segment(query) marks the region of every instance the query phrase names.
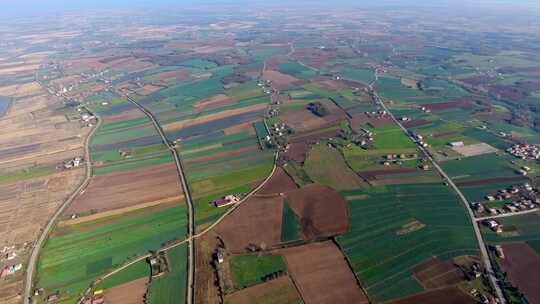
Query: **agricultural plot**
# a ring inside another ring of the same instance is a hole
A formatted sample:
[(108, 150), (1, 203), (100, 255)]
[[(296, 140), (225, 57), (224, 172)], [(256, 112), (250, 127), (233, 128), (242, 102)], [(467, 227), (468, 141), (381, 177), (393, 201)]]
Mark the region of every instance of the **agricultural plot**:
[(186, 299), (187, 277), (187, 247), (184, 245), (173, 248), (167, 252), (167, 256), (169, 271), (161, 276), (152, 278), (146, 297), (149, 304), (168, 304), (185, 303)]
[(497, 234), (486, 227), (482, 227), (482, 231), (484, 235), (486, 242), (493, 245), (498, 243), (519, 242), (526, 242), (538, 252), (540, 253), (540, 213), (534, 213), (532, 214), (527, 214), (497, 219), (497, 222), (503, 226), (503, 233)]
[(308, 156), (304, 164), (304, 169), (311, 179), (319, 183), (339, 190), (348, 189), (352, 189), (360, 187), (364, 185), (361, 179), (348, 167), (339, 151), (323, 144), (312, 146), (308, 154)]
[(294, 285), (289, 276), (282, 276), (282, 277), (235, 292), (233, 294), (225, 296), (225, 304), (250, 304), (254, 303), (265, 304), (299, 304), (303, 303)]
[(262, 283), (272, 278), (286, 274), (287, 268), (281, 255), (264, 255), (260, 256), (256, 255), (240, 255), (238, 256), (233, 256), (230, 263), (234, 281), (235, 288), (241, 289), (253, 286), (254, 285)]
[(448, 187), (438, 184), (398, 185), (374, 188), (370, 191), (347, 191), (343, 193), (349, 201), (350, 232), (338, 238), (338, 243), (347, 257), (358, 278), (372, 301), (381, 302), (408, 296), (421, 292), (423, 288), (412, 276), (412, 268), (434, 256), (444, 260), (463, 255), (477, 254), (476, 241), (470, 224), (461, 203)]
[(505, 154), (501, 155), (492, 153), (484, 155), (464, 158), (465, 159), (447, 161), (441, 164), (442, 168), (446, 171), (447, 174), (457, 182), (461, 182), (484, 179), (487, 177), (491, 178), (500, 177), (514, 177), (517, 175), (516, 170), (517, 168), (511, 162), (511, 157)]
[[(135, 257), (159, 248), (168, 242), (184, 238), (186, 231), (185, 207), (178, 206), (142, 215), (127, 213), (120, 217), (114, 216), (97, 220), (90, 222), (65, 226), (55, 231), (45, 245), (39, 264), (39, 271), (36, 286), (45, 288), (47, 295), (59, 291), (66, 303), (75, 303), (80, 293), (86, 289), (90, 282), (105, 272)], [(105, 282), (107, 284), (114, 285), (138, 275), (139, 268), (135, 273), (123, 274), (115, 283)]]

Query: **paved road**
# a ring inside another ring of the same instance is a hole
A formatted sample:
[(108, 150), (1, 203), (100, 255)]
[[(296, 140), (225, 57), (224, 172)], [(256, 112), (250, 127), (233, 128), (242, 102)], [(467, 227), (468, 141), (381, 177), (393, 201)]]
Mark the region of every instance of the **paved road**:
[(187, 287), (188, 285), (186, 300), (186, 304), (192, 304), (194, 299), (194, 276), (195, 272), (194, 265), (194, 233), (195, 229), (194, 216), (194, 207), (191, 195), (185, 175), (182, 163), (177, 150), (171, 145), (159, 123), (152, 113), (128, 95), (124, 96), (145, 114), (152, 122), (155, 128), (159, 134), (163, 142), (171, 152), (173, 156), (184, 194), (188, 207), (188, 235), (187, 239), (188, 245), (188, 272)]
[(30, 304), (33, 293), (33, 281), (34, 273), (36, 269), (40, 251), (48, 237), (49, 234), (60, 216), (71, 204), (76, 197), (86, 188), (90, 181), (92, 174), (92, 167), (91, 156), (89, 148), (91, 138), (95, 132), (100, 126), (102, 121), (99, 118), (97, 123), (85, 140), (84, 148), (85, 150), (86, 174), (84, 180), (79, 186), (64, 202), (56, 211), (43, 229), (38, 239), (34, 245), (31, 252), (26, 272), (24, 292), (24, 304)]
[(540, 212), (540, 209), (536, 208), (537, 209), (532, 209), (524, 211), (508, 213), (496, 215), (491, 216), (479, 217), (475, 219), (477, 222), (488, 219), (493, 219), (510, 217), (514, 216), (518, 216), (527, 214)]
[[(501, 304), (507, 303), (506, 302), (501, 289), (494, 274), (493, 267), (490, 259), (477, 222), (475, 219), (474, 213), (470, 206), (469, 202), (452, 180), (432, 157), (430, 153), (422, 146), (418, 143), (418, 148), (429, 160), (448, 184), (457, 194), (466, 208), (475, 233), (479, 248), (481, 253), (481, 257), (492, 287), (495, 291), (496, 295)], [(401, 123), (391, 112), (374, 89), (373, 91), (373, 85), (378, 79), (377, 73), (375, 73), (375, 79), (369, 86), (370, 90), (372, 91), (377, 103), (381, 105), (391, 118), (407, 135), (413, 142), (417, 141), (412, 137), (408, 131)]]

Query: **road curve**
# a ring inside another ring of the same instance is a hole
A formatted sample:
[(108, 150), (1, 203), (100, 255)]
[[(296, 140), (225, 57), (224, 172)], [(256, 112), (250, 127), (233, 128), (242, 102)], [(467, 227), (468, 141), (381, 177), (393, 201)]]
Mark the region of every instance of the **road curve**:
[(43, 229), (38, 239), (34, 245), (28, 261), (28, 265), (26, 271), (24, 290), (24, 304), (30, 304), (32, 295), (33, 281), (34, 273), (36, 269), (40, 251), (48, 237), (49, 234), (61, 214), (70, 206), (73, 201), (88, 185), (92, 176), (92, 164), (90, 150), (90, 141), (96, 130), (98, 130), (102, 122), (101, 118), (97, 118), (97, 123), (86, 138), (84, 146), (85, 152), (86, 174), (84, 180), (56, 211)]
[(195, 227), (194, 218), (194, 208), (191, 195), (181, 160), (177, 151), (170, 143), (165, 134), (161, 126), (152, 113), (143, 106), (128, 95), (124, 94), (125, 97), (148, 117), (152, 122), (155, 128), (159, 134), (163, 142), (171, 152), (175, 161), (176, 168), (179, 176), (184, 194), (188, 207), (188, 235), (187, 239), (188, 245), (188, 274), (186, 304), (192, 304), (194, 299), (194, 275), (195, 271), (194, 266), (194, 231)]
[[(493, 268), (481, 233), (473, 211), (470, 206), (470, 203), (453, 181), (432, 157), (428, 151), (422, 146), (419, 144), (417, 145), (421, 152), (425, 155), (448, 184), (457, 194), (467, 210), (469, 218), (473, 227), (480, 251), (482, 260), (491, 285), (495, 292), (500, 304), (505, 304), (506, 302), (505, 298), (494, 274)], [(377, 103), (384, 109), (391, 118), (406, 134), (413, 142), (417, 141), (412, 137), (408, 131), (391, 112), (374, 89), (373, 90), (373, 85), (378, 79), (377, 73), (375, 73), (375, 79), (369, 86), (370, 90), (375, 98)]]

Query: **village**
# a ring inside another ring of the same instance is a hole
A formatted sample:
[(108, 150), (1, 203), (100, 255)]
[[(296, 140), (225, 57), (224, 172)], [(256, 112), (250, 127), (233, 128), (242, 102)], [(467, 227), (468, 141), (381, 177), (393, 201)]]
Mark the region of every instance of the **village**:
[(540, 147), (539, 145), (529, 144), (514, 144), (509, 149), (508, 147), (507, 152), (514, 156), (523, 160), (538, 160), (540, 157)]

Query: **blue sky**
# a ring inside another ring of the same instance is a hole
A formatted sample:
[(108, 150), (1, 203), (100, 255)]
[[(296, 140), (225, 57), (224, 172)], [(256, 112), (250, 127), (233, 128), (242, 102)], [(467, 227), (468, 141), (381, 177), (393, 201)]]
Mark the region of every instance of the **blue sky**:
[(368, 6), (375, 6), (381, 4), (402, 4), (424, 6), (432, 6), (447, 5), (459, 7), (460, 6), (475, 6), (479, 4), (483, 6), (518, 4), (534, 5), (539, 8), (540, 0), (333, 0), (331, 1), (325, 0), (225, 0), (142, 0), (0, 0), (1, 9), (0, 14), (7, 13), (23, 14), (25, 13), (38, 14), (41, 12), (60, 12), (68, 10), (95, 9), (129, 8), (152, 7), (171, 7), (169, 6), (184, 7), (192, 4), (225, 3), (229, 4), (248, 3), (252, 4), (258, 2), (266, 4), (277, 4), (286, 5), (302, 3), (307, 5), (317, 3), (335, 6), (339, 5)]

